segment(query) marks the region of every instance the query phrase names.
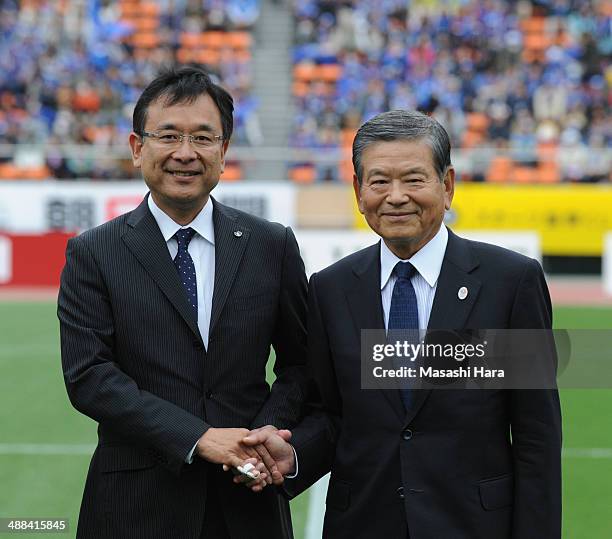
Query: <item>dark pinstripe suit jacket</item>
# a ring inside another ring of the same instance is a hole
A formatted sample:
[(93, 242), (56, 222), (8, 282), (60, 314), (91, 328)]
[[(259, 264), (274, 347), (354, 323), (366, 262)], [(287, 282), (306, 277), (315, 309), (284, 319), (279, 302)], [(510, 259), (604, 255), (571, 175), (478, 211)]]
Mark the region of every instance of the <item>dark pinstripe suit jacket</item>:
[[(199, 538), (207, 495), (219, 497), (232, 538), (285, 537), (292, 532), (286, 503), (272, 487), (257, 495), (232, 483), (230, 476), (218, 472), (219, 467), (196, 458), (191, 466), (184, 461), (199, 437), (210, 427), (246, 427), (273, 424), (280, 428), (293, 426), (299, 419), (304, 392), (306, 280), (297, 244), (291, 230), (214, 202), (215, 278), (208, 351), (204, 347), (196, 321), (162, 235), (145, 199), (137, 209), (69, 241), (58, 302), (64, 375), (69, 397), (75, 408), (98, 422), (99, 442), (90, 465), (79, 520), (79, 538)], [(266, 381), (266, 366), (271, 343), (276, 350), (276, 381), (270, 389)]]
[[(379, 538), (409, 539), (561, 539), (561, 417), (557, 390), (413, 390), (411, 408), (405, 409), (397, 389), (362, 389), (360, 359), (361, 329), (385, 329), (380, 289), (380, 243), (348, 256), (310, 278), (308, 319), (308, 352), (318, 391), (313, 402), (316, 408), (292, 434), (299, 461), (299, 475), (284, 485), (290, 495), (298, 494), (331, 468), (331, 477), (327, 494), (324, 534), (325, 539)], [(542, 269), (536, 261), (505, 249), (461, 238), (450, 232), (429, 321), (429, 329), (545, 329), (551, 327), (551, 303)], [(468, 287), (469, 295), (462, 300), (457, 294), (461, 286)]]

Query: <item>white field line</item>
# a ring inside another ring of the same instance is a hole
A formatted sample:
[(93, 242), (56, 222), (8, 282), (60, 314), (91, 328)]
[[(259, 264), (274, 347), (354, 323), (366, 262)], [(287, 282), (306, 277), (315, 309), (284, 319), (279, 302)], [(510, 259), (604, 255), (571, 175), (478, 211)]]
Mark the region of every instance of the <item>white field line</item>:
[[(0, 443), (0, 455), (91, 455), (95, 448), (95, 444), (62, 444), (40, 443)], [(612, 448), (583, 448), (574, 447), (563, 449), (563, 458), (600, 459), (612, 459)], [(327, 476), (320, 481), (322, 487), (326, 490), (328, 482)], [(313, 500), (318, 503), (323, 502), (324, 500)], [(311, 501), (316, 497), (311, 496)]]
[(0, 455), (57, 455), (61, 456), (76, 455), (92, 455), (95, 448), (94, 444), (59, 444), (37, 443), (0, 443)]
[(599, 459), (612, 459), (612, 448), (576, 448), (564, 448), (562, 454), (563, 457), (568, 458)]
[[(329, 478), (329, 473), (311, 487), (310, 494), (306, 527), (305, 539), (318, 539), (322, 537), (325, 508), (325, 499)], [(584, 448), (573, 447), (569, 448), (564, 448), (562, 454), (563, 458), (578, 459), (612, 459), (612, 448)]]
[(0, 346), (0, 360), (23, 360), (24, 358), (29, 359), (48, 359), (51, 355), (59, 357), (60, 352), (59, 345), (50, 345), (47, 343), (31, 343), (29, 344), (24, 344), (5, 346)]

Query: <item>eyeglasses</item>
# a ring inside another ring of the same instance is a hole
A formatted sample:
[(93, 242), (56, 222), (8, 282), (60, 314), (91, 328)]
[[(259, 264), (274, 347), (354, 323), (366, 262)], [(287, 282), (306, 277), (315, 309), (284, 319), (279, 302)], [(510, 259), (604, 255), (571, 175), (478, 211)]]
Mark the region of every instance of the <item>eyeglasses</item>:
[(186, 134), (169, 131), (155, 132), (151, 132), (143, 131), (140, 135), (143, 139), (147, 137), (151, 138), (157, 145), (167, 148), (177, 148), (181, 146), (186, 138), (193, 147), (197, 149), (209, 149), (215, 146), (218, 141), (223, 141), (223, 135), (214, 135), (209, 133), (195, 134)]

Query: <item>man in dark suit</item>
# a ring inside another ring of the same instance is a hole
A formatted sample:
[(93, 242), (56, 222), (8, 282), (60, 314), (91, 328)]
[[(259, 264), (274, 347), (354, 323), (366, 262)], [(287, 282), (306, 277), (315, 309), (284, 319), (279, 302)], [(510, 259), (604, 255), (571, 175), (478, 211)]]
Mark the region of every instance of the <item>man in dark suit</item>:
[[(443, 225), (444, 212), (452, 205), (455, 175), (450, 159), (450, 142), (444, 129), (433, 119), (416, 112), (394, 111), (378, 115), (360, 127), (353, 144), (354, 188), (360, 211), (383, 241), (347, 257), (315, 275), (310, 279), (308, 329), (309, 356), (318, 392), (311, 414), (293, 431), (292, 443), (297, 453), (297, 477), (284, 482), (289, 495), (298, 494), (331, 469), (331, 477), (327, 494), (324, 538), (381, 537), (421, 539), (560, 539), (561, 532), (560, 473), (561, 425), (557, 390), (362, 389), (360, 355), (362, 330), (441, 329), (534, 329), (551, 327), (551, 303), (541, 267), (536, 261), (499, 247), (459, 238)], [(265, 443), (283, 474), (295, 468), (294, 456), (285, 434), (264, 427), (247, 438), (253, 444)]]
[[(58, 303), (64, 376), (71, 403), (98, 423), (99, 442), (92, 459), (84, 491), (77, 537), (101, 539), (279, 538), (292, 536), (287, 501), (270, 487), (261, 496), (235, 486), (221, 465), (236, 466), (257, 453), (240, 442), (250, 428), (270, 424), (286, 429), (299, 419), (304, 392), (306, 277), (292, 230), (219, 204), (209, 194), (219, 181), (233, 128), (231, 96), (197, 67), (185, 67), (163, 73), (146, 88), (135, 107), (130, 143), (134, 165), (141, 169), (150, 193), (135, 210), (69, 241)], [(271, 344), (276, 352), (276, 380), (270, 389), (266, 381), (266, 368)]]

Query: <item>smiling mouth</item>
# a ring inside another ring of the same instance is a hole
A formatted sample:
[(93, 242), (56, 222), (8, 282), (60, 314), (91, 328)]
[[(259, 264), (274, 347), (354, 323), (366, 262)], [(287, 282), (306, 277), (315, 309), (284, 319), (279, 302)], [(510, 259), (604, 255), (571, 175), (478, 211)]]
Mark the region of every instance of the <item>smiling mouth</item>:
[(197, 171), (177, 171), (167, 170), (166, 172), (176, 177), (183, 178), (189, 178), (201, 174)]
[(407, 217), (412, 216), (417, 214), (417, 212), (404, 212), (402, 213), (384, 213), (383, 216), (394, 219), (398, 219)]

